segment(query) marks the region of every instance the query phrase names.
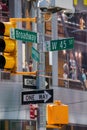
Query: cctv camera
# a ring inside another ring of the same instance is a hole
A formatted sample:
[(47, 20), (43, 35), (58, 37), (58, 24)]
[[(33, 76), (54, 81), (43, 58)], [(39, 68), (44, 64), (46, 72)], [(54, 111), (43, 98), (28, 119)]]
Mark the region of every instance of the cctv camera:
[(68, 19), (72, 18), (74, 14), (75, 10), (74, 9), (72, 10), (65, 9), (67, 10), (62, 10), (62, 11), (66, 16)]
[(38, 8), (39, 7), (41, 11), (46, 12), (47, 12), (47, 10), (49, 6), (49, 2), (46, 0), (39, 0), (38, 4)]
[(42, 12), (54, 13), (58, 11), (60, 9), (58, 7), (52, 6), (51, 5), (50, 1), (48, 0), (40, 0), (38, 3), (38, 9), (39, 7)]

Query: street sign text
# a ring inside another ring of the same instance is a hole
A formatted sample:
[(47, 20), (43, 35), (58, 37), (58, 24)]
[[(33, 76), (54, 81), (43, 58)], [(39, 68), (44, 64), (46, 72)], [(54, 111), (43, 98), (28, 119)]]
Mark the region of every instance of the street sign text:
[(48, 103), (53, 102), (53, 89), (48, 89), (50, 90), (42, 90), (32, 91), (28, 91), (22, 92), (22, 104), (28, 104), (33, 103), (31, 104), (40, 103)]
[(13, 29), (13, 27), (10, 31), (10, 36), (12, 39), (21, 40), (27, 42), (32, 42), (37, 43), (37, 33), (26, 30), (18, 29)]
[(54, 40), (52, 40), (50, 44), (51, 44), (50, 47), (50, 51), (64, 50), (71, 49), (74, 47), (74, 38), (65, 38), (67, 39)]
[(36, 77), (35, 76), (23, 75), (23, 88), (27, 88), (36, 89)]

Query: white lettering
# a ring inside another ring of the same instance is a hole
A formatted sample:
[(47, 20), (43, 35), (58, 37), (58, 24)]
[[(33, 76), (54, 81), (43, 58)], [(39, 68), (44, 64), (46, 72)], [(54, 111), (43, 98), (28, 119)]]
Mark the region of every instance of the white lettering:
[(18, 39), (30, 41), (36, 42), (36, 35), (25, 31), (24, 33), (24, 31), (16, 30), (15, 33), (16, 36), (14, 36)]
[(34, 101), (34, 94), (30, 94), (32, 95), (24, 95), (24, 101)]
[(66, 49), (66, 41), (64, 39), (63, 44), (63, 48)]
[(51, 43), (52, 47), (52, 48), (50, 49), (55, 50), (57, 49), (57, 42), (53, 42)]

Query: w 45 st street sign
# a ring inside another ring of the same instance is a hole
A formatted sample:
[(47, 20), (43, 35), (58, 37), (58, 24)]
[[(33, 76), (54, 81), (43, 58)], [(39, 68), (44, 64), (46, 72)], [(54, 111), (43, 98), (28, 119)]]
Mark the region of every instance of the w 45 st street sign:
[(44, 51), (52, 51), (65, 50), (72, 49), (74, 46), (74, 38), (63, 38), (65, 39), (61, 39), (55, 40), (47, 41), (44, 47)]

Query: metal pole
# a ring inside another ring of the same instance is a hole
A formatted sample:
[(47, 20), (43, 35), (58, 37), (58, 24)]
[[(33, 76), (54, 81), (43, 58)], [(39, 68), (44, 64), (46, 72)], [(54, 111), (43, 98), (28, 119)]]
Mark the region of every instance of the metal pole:
[[(52, 86), (58, 86), (58, 51), (54, 51), (53, 53), (52, 51)], [(54, 40), (58, 39), (58, 21), (57, 18), (58, 20), (57, 13), (53, 13), (52, 16), (52, 40)], [(53, 5), (55, 5), (55, 0), (50, 0), (50, 4)]]
[[(31, 14), (32, 17), (37, 17), (37, 10), (36, 5), (37, 7), (37, 1), (33, 3)], [(32, 23), (32, 28), (33, 32), (37, 32), (37, 23)], [(34, 59), (33, 62), (33, 71), (37, 70), (37, 63)], [(37, 49), (37, 44), (33, 43), (33, 47)]]
[[(38, 76), (37, 74), (38, 78), (38, 89), (45, 89), (45, 77), (40, 77), (40, 75), (44, 75), (45, 73), (45, 53), (43, 51), (43, 45), (45, 42), (45, 38), (44, 23), (44, 19), (43, 14), (39, 8), (37, 10), (37, 24), (38, 38), (38, 47), (37, 47), (40, 54), (40, 62), (38, 64)], [(43, 130), (46, 129), (46, 105), (44, 104), (40, 104), (39, 107), (39, 111), (38, 124), (38, 128), (39, 130)], [(39, 0), (38, 1), (39, 3)]]
[[(17, 41), (17, 71), (22, 71), (22, 42), (21, 41)], [(22, 6), (21, 1), (22, 0), (14, 0), (14, 19), (15, 17), (18, 18), (22, 17), (22, 9), (21, 4)], [(22, 23), (20, 22), (17, 23), (17, 28), (22, 28)], [(21, 79), (18, 75), (16, 78), (16, 80), (20, 81), (18, 80), (22, 80), (22, 77)]]
[[(52, 51), (52, 86), (58, 86), (58, 51), (54, 51), (53, 53)], [(58, 31), (57, 33), (58, 29), (58, 24), (57, 17), (57, 13), (53, 13), (55, 14), (52, 14), (52, 40), (54, 40), (58, 39)]]
[(39, 82), (38, 86), (39, 84), (38, 88), (39, 86), (39, 89), (43, 89), (45, 85), (45, 78), (44, 77), (40, 77), (40, 75), (44, 75), (45, 73), (45, 53), (43, 51), (43, 45), (45, 42), (45, 37), (44, 24), (44, 19), (43, 14), (38, 7), (37, 12), (37, 24), (38, 38), (38, 48), (37, 48), (40, 54), (40, 60), (38, 64), (38, 70)]

